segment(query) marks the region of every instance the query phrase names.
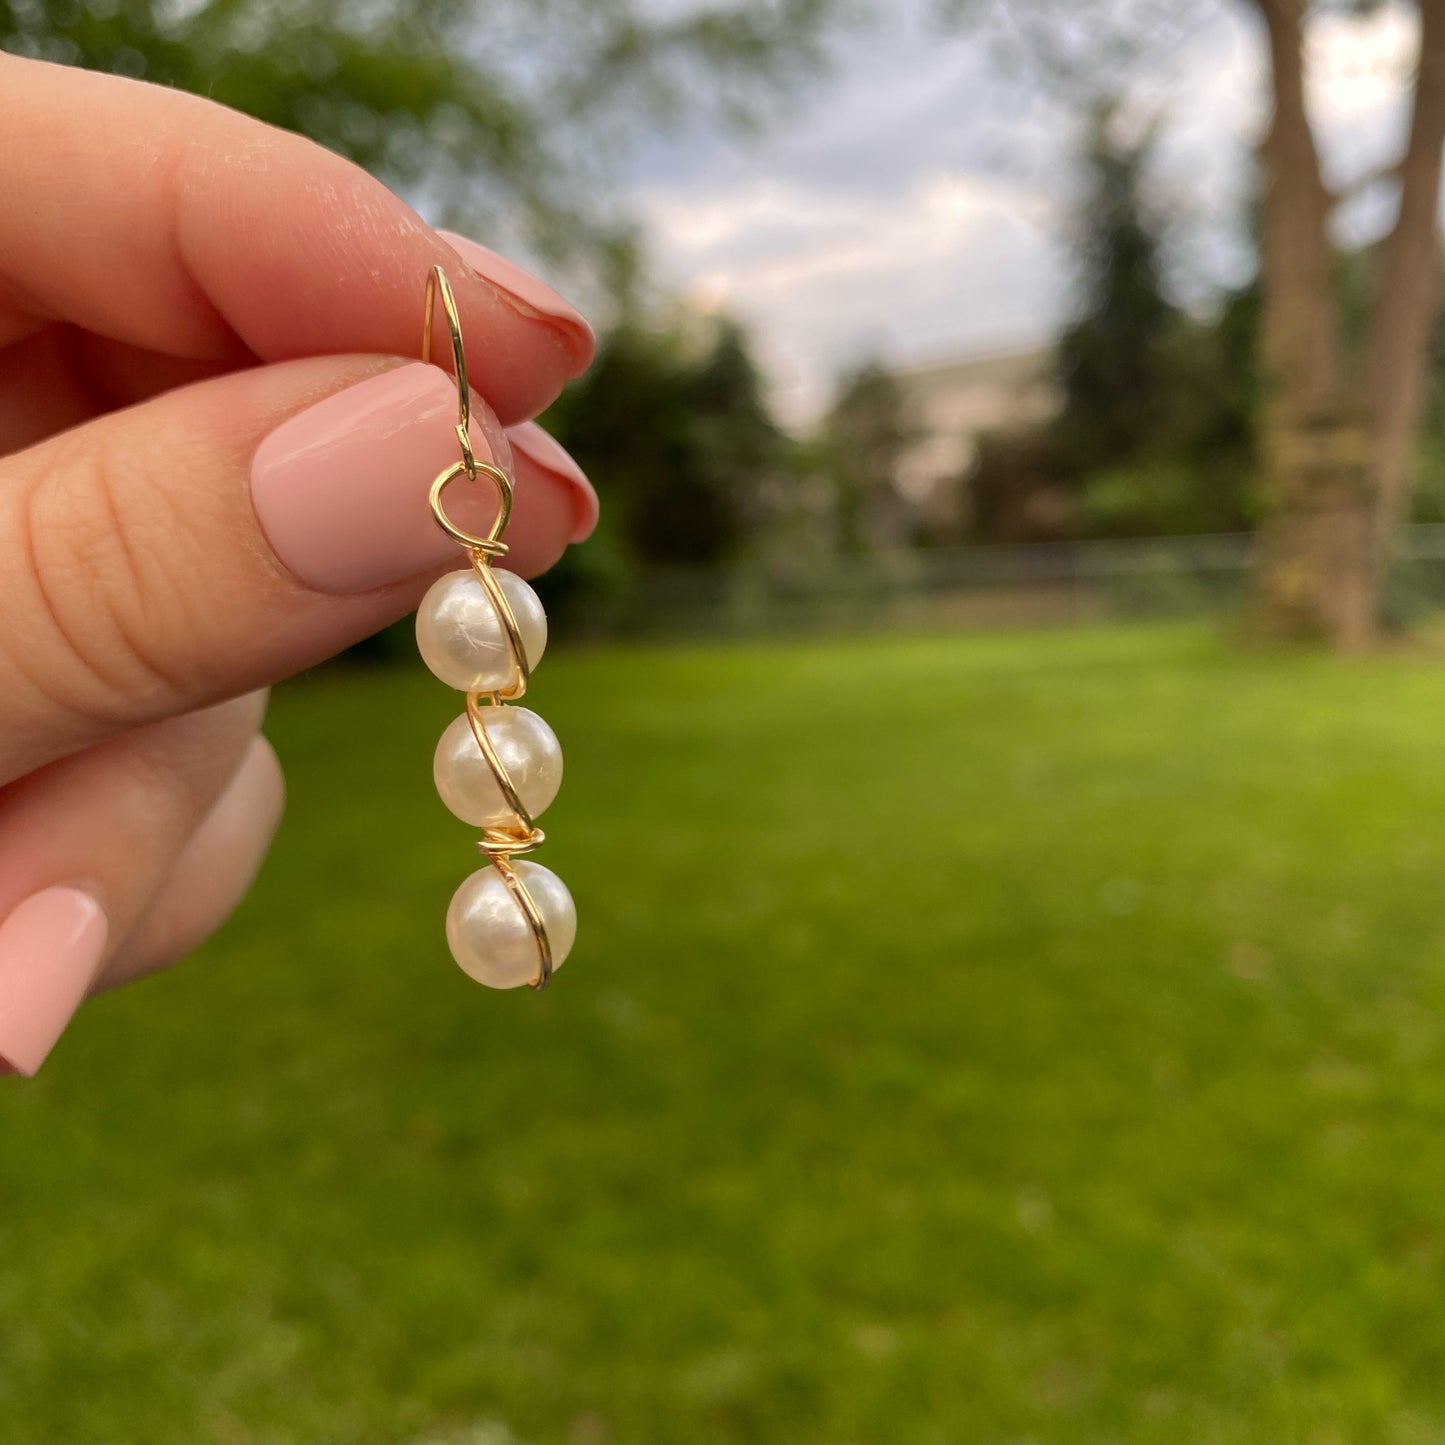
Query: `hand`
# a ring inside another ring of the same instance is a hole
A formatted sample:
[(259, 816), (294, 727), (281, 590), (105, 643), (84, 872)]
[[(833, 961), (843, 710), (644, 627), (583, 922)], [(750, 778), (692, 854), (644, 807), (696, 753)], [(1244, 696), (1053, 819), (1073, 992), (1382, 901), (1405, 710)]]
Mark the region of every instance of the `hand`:
[[(247, 889), (279, 818), (283, 788), (275, 757), (258, 733), (267, 686), (340, 650), (414, 608), (431, 577), (460, 558), (427, 511), (426, 486), (456, 455), (454, 382), (418, 357), (426, 273), (440, 263), (451, 279), (469, 346), (475, 454), (517, 471), (508, 565), (528, 575), (546, 568), (595, 521), (595, 497), (569, 457), (530, 421), (590, 361), (594, 341), (583, 319), (539, 282), (475, 243), (434, 231), (377, 181), (326, 151), (190, 95), (0, 54), (0, 973), (0, 1068), (33, 1073), (85, 994), (171, 962), (217, 928)], [(449, 366), (441, 317), (438, 362)]]

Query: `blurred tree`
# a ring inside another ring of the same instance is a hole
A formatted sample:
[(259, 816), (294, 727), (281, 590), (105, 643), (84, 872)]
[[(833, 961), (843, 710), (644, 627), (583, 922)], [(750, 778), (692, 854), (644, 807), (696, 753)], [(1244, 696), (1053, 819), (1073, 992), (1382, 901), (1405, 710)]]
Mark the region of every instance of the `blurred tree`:
[(204, 95), (276, 125), (308, 135), (410, 191), (447, 222), (555, 257), (625, 247), (628, 232), (598, 183), (640, 122), (675, 123), (702, 107), (738, 126), (754, 123), (791, 75), (822, 62), (821, 34), (847, 0), (718, 0), (667, 9), (637, 0), (135, 0), (0, 0), (0, 47), (15, 53), (143, 78)]
[(999, 430), (981, 437), (966, 479), (969, 497), (969, 534), (976, 541), (1009, 543), (1050, 540), (1073, 535), (1078, 528), (1077, 481), (1066, 458), (1055, 448), (1053, 428), (1039, 426)]
[(1052, 454), (1082, 479), (1076, 525), (1086, 535), (1144, 535), (1236, 529), (1250, 513), (1246, 490), (1254, 459), (1252, 351), (1257, 338), (1256, 312), (1243, 297), (1230, 297), (1216, 321), (1196, 320), (1169, 298), (1163, 276), (1171, 215), (1150, 199), (1148, 181), (1159, 129), (1152, 123), (1130, 138), (1119, 130), (1116, 101), (1097, 104), (1084, 151), (1086, 186), (1077, 209), (1075, 239), (1083, 313), (1060, 337), (1059, 372), (1063, 409), (1051, 430)]
[(895, 377), (878, 362), (870, 361), (843, 376), (825, 424), (824, 450), (827, 468), (835, 482), (839, 543), (844, 551), (857, 552), (875, 545), (896, 546), (914, 540), (907, 504), (897, 487), (899, 463), (912, 437), (904, 418), (902, 394)]
[(716, 333), (711, 346), (698, 369), (691, 388), (695, 442), (701, 454), (699, 463), (731, 497), (730, 509), (739, 538), (745, 542), (755, 538), (766, 526), (776, 484), (784, 475), (785, 442), (764, 398), (764, 383), (741, 326), (724, 315), (716, 320)]
[(1377, 249), (1363, 347), (1350, 355), (1329, 224), (1339, 199), (1325, 185), (1305, 101), (1304, 0), (1249, 0), (1265, 22), (1276, 107), (1260, 153), (1267, 180), (1263, 208), (1263, 278), (1264, 448), (1267, 497), (1258, 597), (1262, 623), (1276, 634), (1323, 634), (1345, 648), (1367, 645), (1375, 635), (1394, 531), (1405, 513), (1411, 446), (1421, 421), (1436, 291), (1440, 173), (1445, 142), (1445, 2), (1418, 0), (1421, 34), (1408, 140), (1393, 174), (1399, 196), (1394, 223)]
[(627, 557), (647, 564), (710, 564), (730, 559), (744, 551), (764, 520), (767, 492), (786, 468), (786, 444), (764, 403), (761, 379), (740, 326), (726, 318), (648, 326), (634, 317), (617, 326), (604, 340), (593, 368), (548, 415), (547, 422), (606, 495), (620, 545)]
[(985, 438), (968, 478), (973, 535), (994, 542), (1232, 530), (1246, 519), (1245, 489), (1253, 450), (1250, 307), (1233, 297), (1214, 323), (1196, 320), (1170, 299), (1164, 280), (1171, 215), (1151, 197), (1149, 179), (1158, 127), (1124, 127), (1115, 101), (1097, 102), (1080, 159), (1082, 180), (1070, 239), (1076, 258), (1079, 314), (1060, 337), (1056, 365), (1060, 411), (1051, 422)]
[[(1436, 263), (1442, 153), (1445, 149), (1445, 0), (1413, 0), (1421, 28), (1407, 139), (1397, 165), (1363, 183), (1387, 182), (1398, 196), (1393, 224), (1376, 250), (1362, 344), (1352, 348), (1331, 233), (1332, 217), (1343, 196), (1326, 187), (1305, 100), (1304, 41), (1310, 18), (1325, 11), (1360, 16), (1383, 8), (1383, 0), (1230, 0), (1263, 23), (1274, 107), (1258, 156), (1263, 174), (1260, 309), (1263, 511), (1255, 609), (1262, 629), (1279, 636), (1324, 636), (1345, 649), (1367, 645), (1376, 635), (1394, 531), (1406, 511), (1411, 449), (1419, 428), (1437, 290)], [(1070, 104), (1152, 83), (1196, 23), (1222, 0), (937, 0), (946, 23), (986, 23), (1008, 58)]]
[(1158, 132), (1152, 126), (1132, 140), (1119, 134), (1117, 106), (1110, 100), (1097, 103), (1083, 153), (1085, 186), (1076, 210), (1073, 244), (1077, 260), (1080, 317), (1065, 329), (1059, 341), (1058, 372), (1063, 405), (1056, 426), (1057, 451), (1081, 471), (1129, 463), (1172, 442), (1180, 426), (1179, 362), (1185, 318), (1165, 293), (1163, 275), (1164, 217), (1149, 203), (1144, 180)]

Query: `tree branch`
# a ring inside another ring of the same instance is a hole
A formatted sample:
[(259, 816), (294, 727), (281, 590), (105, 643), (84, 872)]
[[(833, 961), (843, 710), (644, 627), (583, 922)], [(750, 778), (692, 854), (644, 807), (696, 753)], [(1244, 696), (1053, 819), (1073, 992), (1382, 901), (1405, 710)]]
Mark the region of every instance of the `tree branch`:
[(1329, 204), (1332, 210), (1337, 210), (1357, 198), (1375, 185), (1389, 181), (1399, 181), (1401, 165), (1398, 161), (1390, 165), (1375, 168), (1363, 173), (1328, 193)]
[(1304, 0), (1252, 0), (1264, 21), (1268, 40), (1275, 104), (1270, 126), (1260, 148), (1265, 187), (1263, 202), (1263, 273), (1265, 294), (1263, 347), (1270, 410), (1285, 408), (1294, 412), (1332, 398), (1339, 384), (1339, 331), (1328, 226), (1331, 202), (1321, 175), (1318, 153), (1306, 113), (1302, 37), (1305, 12)]

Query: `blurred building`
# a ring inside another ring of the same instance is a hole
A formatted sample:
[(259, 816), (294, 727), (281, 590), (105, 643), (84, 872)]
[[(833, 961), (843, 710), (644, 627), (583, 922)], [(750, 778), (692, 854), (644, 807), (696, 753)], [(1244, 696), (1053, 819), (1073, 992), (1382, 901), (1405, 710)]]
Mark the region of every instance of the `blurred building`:
[(1055, 351), (1052, 344), (931, 362), (894, 372), (908, 441), (899, 455), (893, 483), (913, 518), (915, 535), (958, 538), (970, 517), (968, 479), (982, 435), (1036, 425), (1056, 415), (1062, 401), (1054, 376)]

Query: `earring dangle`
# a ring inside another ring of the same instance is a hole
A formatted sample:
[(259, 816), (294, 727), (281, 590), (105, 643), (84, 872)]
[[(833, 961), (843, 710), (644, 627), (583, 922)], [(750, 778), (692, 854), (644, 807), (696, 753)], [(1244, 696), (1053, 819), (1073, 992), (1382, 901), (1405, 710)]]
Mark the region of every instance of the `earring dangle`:
[[(416, 615), (416, 637), (422, 660), (443, 683), (466, 694), (465, 710), (443, 733), (434, 757), (434, 780), (444, 803), (458, 817), (483, 831), (477, 846), (489, 862), (459, 885), (447, 912), (446, 933), (453, 958), (470, 977), (492, 988), (545, 987), (572, 947), (576, 932), (575, 906), (566, 885), (545, 866), (521, 858), (545, 839), (534, 820), (554, 799), (562, 778), (562, 756), (556, 735), (542, 717), (514, 703), (523, 696), (547, 641), (547, 619), (535, 591), (515, 573), (493, 565), (509, 551), (502, 539), (512, 510), (513, 483), (504, 469), (474, 457), (470, 435), (470, 392), (458, 312), (446, 274), (439, 265), (427, 275), (422, 358), (432, 362), (432, 315), (439, 295), (450, 334), (458, 397), (457, 437), (462, 455), (430, 485), (430, 506), (436, 522), (466, 550), (470, 566), (442, 576), (427, 592)], [(446, 512), (444, 495), (452, 484), (484, 477), (496, 491), (497, 511), (489, 532), (483, 537), (460, 527)]]

